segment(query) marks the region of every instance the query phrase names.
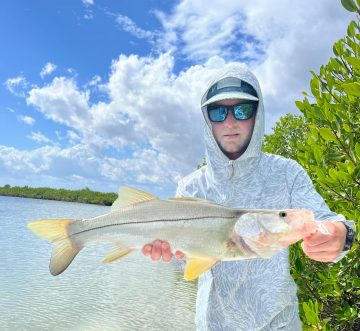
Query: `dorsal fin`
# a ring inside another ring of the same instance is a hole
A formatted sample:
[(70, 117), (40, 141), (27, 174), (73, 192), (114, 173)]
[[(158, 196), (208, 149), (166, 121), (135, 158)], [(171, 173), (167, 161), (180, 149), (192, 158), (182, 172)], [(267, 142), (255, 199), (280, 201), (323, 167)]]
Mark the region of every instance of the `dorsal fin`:
[(152, 200), (157, 199), (157, 197), (149, 193), (137, 189), (124, 186), (122, 186), (121, 188), (120, 186), (118, 197), (113, 204), (111, 208), (112, 213), (113, 212), (117, 210), (132, 206), (139, 203)]

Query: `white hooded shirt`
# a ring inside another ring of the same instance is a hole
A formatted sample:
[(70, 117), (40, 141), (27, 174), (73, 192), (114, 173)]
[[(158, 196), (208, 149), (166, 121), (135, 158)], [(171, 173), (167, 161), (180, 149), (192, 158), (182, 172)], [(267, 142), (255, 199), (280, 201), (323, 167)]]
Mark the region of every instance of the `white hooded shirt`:
[[(224, 77), (236, 77), (252, 85), (258, 94), (259, 100), (252, 137), (246, 150), (237, 160), (229, 160), (220, 149), (215, 140), (210, 126), (205, 118), (204, 130), (207, 165), (185, 177), (178, 183), (177, 196), (205, 198), (228, 207), (266, 209), (306, 208), (314, 212), (316, 220), (345, 221), (344, 217), (330, 211), (322, 198), (316, 191), (307, 173), (297, 162), (278, 156), (261, 152), (264, 129), (264, 111), (262, 95), (257, 79), (251, 72), (240, 66), (235, 65), (220, 71), (209, 87)], [(198, 330), (225, 331), (285, 330), (294, 331), (302, 329), (298, 311), (297, 288), (290, 274), (289, 253), (288, 249), (284, 249), (270, 259), (257, 259), (223, 262), (199, 277), (196, 311), (196, 323)]]

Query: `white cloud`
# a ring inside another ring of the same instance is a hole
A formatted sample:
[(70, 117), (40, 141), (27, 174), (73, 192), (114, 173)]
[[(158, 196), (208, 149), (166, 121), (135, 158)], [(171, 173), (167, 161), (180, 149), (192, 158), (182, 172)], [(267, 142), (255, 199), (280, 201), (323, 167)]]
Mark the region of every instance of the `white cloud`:
[(63, 77), (55, 77), (51, 83), (41, 88), (37, 87), (32, 89), (29, 93), (29, 95), (26, 101), (28, 105), (34, 106), (44, 114), (46, 118), (71, 127), (77, 128), (81, 128), (88, 119), (89, 121), (89, 115), (88, 111), (89, 107), (88, 101), (89, 97), (87, 91), (81, 92), (78, 89), (74, 80)]
[(95, 4), (94, 1), (95, 0), (81, 0), (83, 4), (83, 5), (87, 6), (91, 6)]
[(90, 86), (98, 86), (101, 82), (101, 77), (99, 75), (95, 75), (87, 85)]
[(38, 143), (43, 144), (48, 144), (53, 142), (39, 131), (37, 132), (31, 132), (31, 134), (28, 138)]
[(133, 21), (128, 17), (124, 15), (119, 14), (117, 15), (116, 16), (116, 21), (119, 26), (125, 31), (140, 39), (146, 39), (150, 41), (154, 40), (153, 39), (156, 35), (156, 33), (152, 31), (145, 30), (136, 25), (134, 21)]
[(71, 130), (67, 130), (67, 137), (70, 143), (72, 143), (79, 142), (81, 139), (81, 137), (75, 132)]
[(24, 76), (18, 76), (16, 77), (7, 79), (4, 84), (7, 90), (12, 94), (18, 97), (25, 97), (26, 95), (26, 91), (29, 87), (29, 83), (28, 82)]
[(40, 74), (41, 78), (43, 78), (48, 75), (49, 75), (55, 71), (57, 67), (55, 64), (49, 62), (47, 63), (46, 63), (44, 67), (41, 70)]
[(18, 118), (18, 120), (30, 126), (31, 126), (35, 123), (35, 119), (29, 116), (19, 115)]

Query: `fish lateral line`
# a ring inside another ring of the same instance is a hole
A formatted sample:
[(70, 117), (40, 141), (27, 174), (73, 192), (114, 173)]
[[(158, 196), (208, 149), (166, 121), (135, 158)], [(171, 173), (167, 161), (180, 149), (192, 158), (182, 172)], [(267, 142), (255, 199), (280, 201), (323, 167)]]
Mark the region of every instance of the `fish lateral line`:
[(118, 226), (130, 225), (147, 224), (152, 223), (167, 222), (174, 223), (172, 222), (188, 221), (204, 219), (210, 219), (214, 218), (219, 219), (229, 219), (234, 218), (236, 217), (218, 216), (214, 217), (208, 216), (204, 216), (206, 217), (195, 217), (189, 218), (169, 219), (161, 219), (146, 221), (138, 221), (122, 223), (107, 224), (87, 229), (81, 230), (82, 231), (72, 233), (71, 236), (80, 234), (91, 231), (109, 227)]

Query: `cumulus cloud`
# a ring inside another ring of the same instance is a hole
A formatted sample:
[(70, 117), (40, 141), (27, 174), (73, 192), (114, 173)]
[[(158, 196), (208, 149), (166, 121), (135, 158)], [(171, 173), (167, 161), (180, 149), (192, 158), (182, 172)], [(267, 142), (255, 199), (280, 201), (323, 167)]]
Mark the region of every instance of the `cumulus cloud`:
[(35, 123), (35, 119), (29, 116), (19, 115), (18, 118), (18, 120), (30, 126), (31, 126)]
[(38, 131), (39, 132), (31, 132), (31, 134), (28, 138), (40, 144), (48, 144), (53, 142), (43, 134), (42, 133)]
[(41, 78), (43, 78), (48, 75), (49, 75), (55, 71), (57, 67), (55, 64), (49, 62), (47, 63), (46, 63), (44, 67), (41, 70), (40, 74)]
[(79, 128), (89, 119), (89, 111), (88, 113), (89, 106), (88, 102), (89, 96), (87, 91), (82, 92), (78, 90), (76, 83), (73, 79), (69, 79), (64, 77), (55, 77), (51, 83), (43, 87), (37, 87), (32, 89), (29, 93), (29, 95), (26, 101), (28, 105), (34, 106), (45, 115), (45, 117), (59, 123), (72, 127)]
[(26, 90), (28, 89), (29, 85), (29, 84), (25, 77), (20, 75), (16, 77), (7, 79), (4, 84), (7, 90), (12, 94), (18, 97), (26, 97)]

